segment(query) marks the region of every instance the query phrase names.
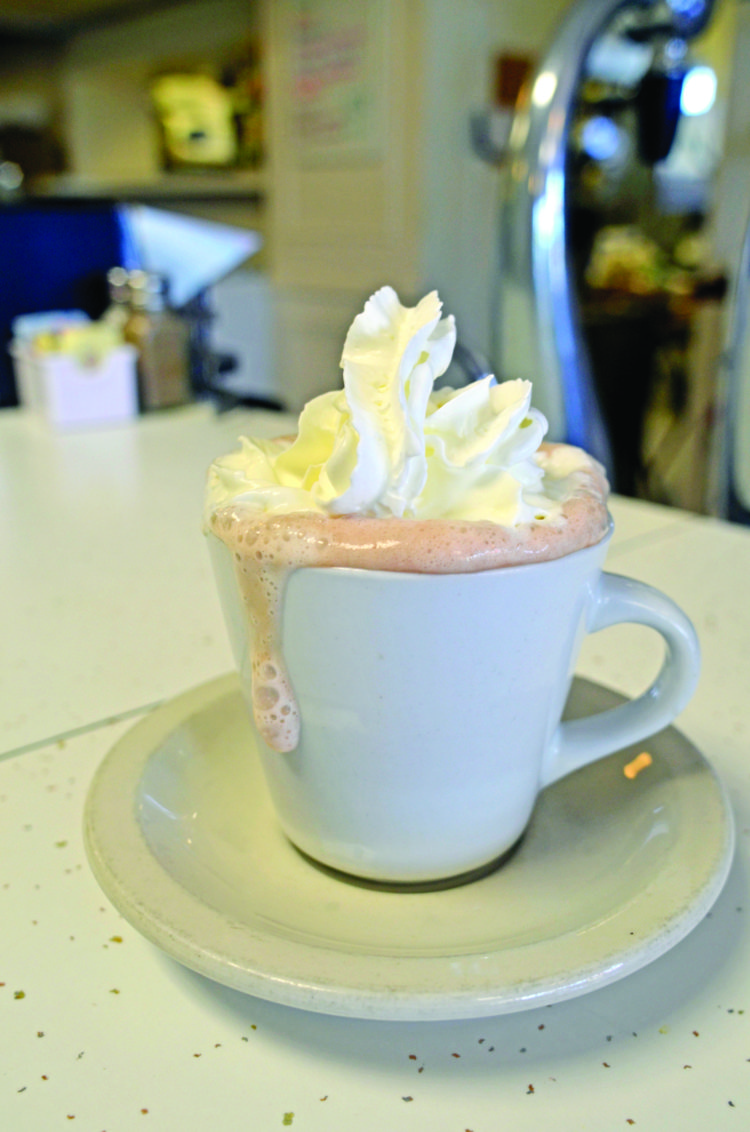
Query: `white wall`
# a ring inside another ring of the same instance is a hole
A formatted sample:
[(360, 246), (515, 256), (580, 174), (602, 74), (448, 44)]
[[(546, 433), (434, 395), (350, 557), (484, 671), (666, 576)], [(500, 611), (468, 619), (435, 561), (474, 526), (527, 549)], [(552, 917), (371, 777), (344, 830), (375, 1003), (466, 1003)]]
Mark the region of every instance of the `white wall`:
[[(337, 0), (345, 20), (369, 19), (370, 72), (365, 71), (363, 87), (376, 109), (363, 144), (330, 149), (313, 143), (295, 127), (301, 102), (295, 93), (295, 0), (268, 0), (267, 27), (271, 159), (269, 173), (271, 271), (277, 320), (277, 363), (283, 395), (291, 408), (298, 408), (311, 396), (340, 384), (340, 357), (346, 329), (370, 293), (386, 282), (395, 286), (406, 300), (414, 300), (421, 285), (419, 250), (422, 244), (422, 195), (421, 184), (423, 57), (418, 6), (401, 0)], [(321, 8), (324, 17), (336, 8), (334, 0)]]
[(543, 49), (550, 40), (564, 12), (573, 6), (570, 0), (488, 0), (491, 11), (493, 42), (506, 50), (535, 54)]
[(470, 114), (486, 106), (490, 95), (494, 5), (486, 0), (465, 0), (459, 5), (449, 0), (430, 0), (425, 6), (425, 86), (423, 108), (424, 158), (421, 188), (424, 212), (424, 239), (420, 272), (423, 290), (437, 288), (444, 302), (444, 310), (456, 316), (459, 342), (487, 356), (491, 340), (489, 288), (495, 262), (497, 242), (500, 174), (472, 150), (470, 135)]

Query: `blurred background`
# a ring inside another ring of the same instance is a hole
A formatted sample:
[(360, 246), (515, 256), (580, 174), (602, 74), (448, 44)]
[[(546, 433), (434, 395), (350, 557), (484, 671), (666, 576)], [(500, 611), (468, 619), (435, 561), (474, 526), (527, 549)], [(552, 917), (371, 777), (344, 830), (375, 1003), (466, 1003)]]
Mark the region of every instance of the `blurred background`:
[(202, 398), (299, 409), (309, 397), (339, 384), (339, 357), (347, 327), (373, 289), (390, 282), (408, 303), (435, 287), (458, 323), (460, 345), (448, 381), (457, 385), (487, 372), (532, 378), (554, 438), (584, 443), (603, 459), (617, 492), (746, 521), (750, 513), (750, 378), (743, 379), (745, 232), (750, 204), (750, 1), (744, 0), (337, 0), (11, 0), (0, 5), (0, 407), (27, 401), (17, 355), (40, 329), (18, 317), (70, 309), (123, 331), (146, 366), (150, 341), (162, 360), (183, 340), (188, 370), (159, 391), (139, 370), (139, 412)]

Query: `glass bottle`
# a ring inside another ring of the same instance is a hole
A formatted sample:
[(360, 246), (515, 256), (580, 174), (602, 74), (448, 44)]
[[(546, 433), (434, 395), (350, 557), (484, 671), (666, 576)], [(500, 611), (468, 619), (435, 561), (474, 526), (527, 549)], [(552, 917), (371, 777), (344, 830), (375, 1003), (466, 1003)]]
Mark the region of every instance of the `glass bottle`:
[(161, 275), (136, 269), (128, 273), (130, 313), (123, 329), (124, 338), (138, 349), (139, 394), (141, 409), (145, 411), (184, 404), (192, 398), (189, 365), (189, 327), (186, 321), (167, 306), (167, 282)]

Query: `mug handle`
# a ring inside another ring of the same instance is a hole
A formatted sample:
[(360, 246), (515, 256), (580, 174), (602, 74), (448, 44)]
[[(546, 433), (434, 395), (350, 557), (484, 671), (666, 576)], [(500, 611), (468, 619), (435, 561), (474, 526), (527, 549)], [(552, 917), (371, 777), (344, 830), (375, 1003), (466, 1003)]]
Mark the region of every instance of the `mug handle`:
[(656, 589), (634, 579), (612, 574), (602, 573), (589, 612), (587, 632), (592, 633), (622, 622), (639, 623), (653, 628), (663, 636), (666, 644), (666, 653), (661, 669), (651, 686), (636, 699), (593, 716), (561, 723), (554, 733), (543, 764), (540, 789), (587, 764), (656, 733), (671, 723), (687, 704), (695, 690), (700, 670), (700, 645), (691, 621), (674, 602)]

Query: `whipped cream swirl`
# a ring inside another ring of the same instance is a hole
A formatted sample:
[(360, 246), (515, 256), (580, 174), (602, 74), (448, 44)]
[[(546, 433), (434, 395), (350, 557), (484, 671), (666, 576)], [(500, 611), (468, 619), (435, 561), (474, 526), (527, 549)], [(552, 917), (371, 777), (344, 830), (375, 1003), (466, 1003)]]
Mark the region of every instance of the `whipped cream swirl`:
[(559, 518), (562, 500), (576, 491), (581, 474), (590, 475), (593, 461), (579, 449), (567, 448), (552, 460), (539, 448), (548, 426), (543, 414), (531, 407), (531, 382), (519, 380), (497, 383), (492, 375), (457, 390), (432, 388), (449, 366), (456, 340), (454, 317), (441, 318), (442, 304), (434, 291), (412, 308), (402, 306), (392, 287), (383, 287), (371, 297), (348, 331), (342, 355), (343, 388), (311, 399), (301, 413), (296, 439), (269, 440), (241, 438), (240, 450), (216, 460), (209, 471), (207, 502), (210, 514), (231, 503), (244, 503), (261, 512), (280, 514), (313, 512), (334, 517), (348, 515), (425, 519), (485, 520), (509, 527)]

